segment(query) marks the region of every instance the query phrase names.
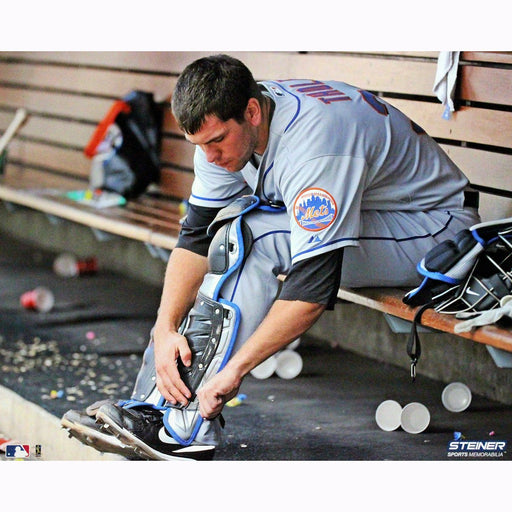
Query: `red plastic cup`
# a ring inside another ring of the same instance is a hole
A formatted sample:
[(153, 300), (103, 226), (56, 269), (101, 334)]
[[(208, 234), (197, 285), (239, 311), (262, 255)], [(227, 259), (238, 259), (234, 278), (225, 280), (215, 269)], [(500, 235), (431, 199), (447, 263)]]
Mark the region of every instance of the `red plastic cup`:
[(93, 274), (97, 272), (98, 268), (98, 263), (96, 257), (89, 257), (82, 260), (76, 260), (76, 264), (79, 275), (89, 274)]
[(83, 259), (77, 259), (74, 255), (67, 253), (63, 253), (56, 258), (53, 265), (53, 268), (56, 274), (62, 277), (72, 277), (96, 273), (98, 269), (97, 257), (91, 257)]
[(34, 289), (26, 292), (21, 295), (20, 300), (21, 305), (26, 309), (39, 311), (40, 312), (46, 312), (50, 311), (53, 307), (55, 301), (53, 293), (48, 289), (44, 287), (38, 287)]

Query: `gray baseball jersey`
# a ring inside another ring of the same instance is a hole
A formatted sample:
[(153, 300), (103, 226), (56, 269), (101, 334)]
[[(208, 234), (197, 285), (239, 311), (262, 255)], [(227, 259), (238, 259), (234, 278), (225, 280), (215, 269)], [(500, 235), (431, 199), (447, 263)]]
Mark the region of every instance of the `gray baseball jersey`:
[[(262, 196), (267, 199), (284, 203), (289, 217), (291, 263), (341, 247), (358, 246), (362, 235), (362, 212), (422, 212), (433, 210), (461, 209), (463, 205), (463, 190), (469, 181), (432, 139), (417, 125), (395, 108), (367, 92), (342, 82), (294, 79), (282, 81), (266, 81), (260, 83), (275, 103), (268, 144), (257, 168), (250, 162), (239, 173), (231, 173), (206, 161), (203, 151), (197, 147), (194, 160), (195, 175), (190, 202), (200, 206), (213, 207), (227, 206), (238, 195), (252, 192), (256, 187), (258, 172), (263, 172)], [(420, 235), (415, 223), (399, 223), (393, 235), (397, 239)], [(378, 227), (372, 225), (372, 236), (379, 236)]]

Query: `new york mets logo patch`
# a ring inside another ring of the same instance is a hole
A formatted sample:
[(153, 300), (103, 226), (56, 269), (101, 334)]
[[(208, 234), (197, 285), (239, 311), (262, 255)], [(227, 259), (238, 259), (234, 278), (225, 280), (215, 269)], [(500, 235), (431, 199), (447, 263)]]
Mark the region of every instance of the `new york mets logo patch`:
[(337, 213), (337, 206), (335, 200), (329, 193), (322, 189), (316, 188), (310, 188), (301, 192), (296, 199), (294, 205), (294, 216), (296, 221), (301, 228), (310, 231), (319, 231), (328, 227), (335, 220)]

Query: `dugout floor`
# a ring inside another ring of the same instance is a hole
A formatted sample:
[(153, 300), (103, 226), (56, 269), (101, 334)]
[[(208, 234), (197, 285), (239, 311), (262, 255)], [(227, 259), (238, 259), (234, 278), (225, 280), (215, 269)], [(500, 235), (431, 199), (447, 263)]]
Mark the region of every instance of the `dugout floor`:
[[(468, 410), (453, 414), (443, 407), (440, 396), (446, 384), (419, 375), (415, 383), (411, 383), (407, 370), (374, 361), (344, 350), (332, 348), (318, 340), (304, 337), (297, 350), (303, 359), (303, 371), (295, 379), (287, 380), (274, 376), (261, 380), (248, 376), (240, 391), (247, 396), (241, 405), (224, 409), (226, 423), (224, 444), (217, 452), (216, 461), (438, 461), (461, 459), (461, 455), (448, 455), (448, 444), (457, 437), (469, 441), (512, 440), (512, 408), (475, 395)], [(51, 267), (56, 254), (31, 247), (2, 236), (0, 240), (0, 387), (17, 397), (17, 408), (27, 407), (27, 402), (44, 411), (42, 418), (58, 419), (70, 408), (81, 409), (100, 398), (128, 398), (159, 302), (160, 289), (101, 269), (96, 275), (67, 279), (56, 276)], [(400, 428), (391, 432), (382, 431), (375, 422), (375, 409), (385, 399), (393, 399), (403, 404), (419, 401), (428, 407), (431, 417), (428, 429), (420, 434), (409, 434)], [(38, 286), (47, 286), (55, 294), (55, 305), (48, 314), (24, 310), (18, 301), (22, 293)], [(10, 432), (2, 432), (0, 419), (0, 434), (24, 442), (11, 424)], [(491, 460), (512, 460), (512, 446), (504, 454)], [(490, 460), (489, 454), (472, 452), (474, 460)], [(79, 443), (64, 436), (59, 444), (65, 454), (66, 443)], [(20, 429), (24, 420), (22, 414), (17, 425)]]

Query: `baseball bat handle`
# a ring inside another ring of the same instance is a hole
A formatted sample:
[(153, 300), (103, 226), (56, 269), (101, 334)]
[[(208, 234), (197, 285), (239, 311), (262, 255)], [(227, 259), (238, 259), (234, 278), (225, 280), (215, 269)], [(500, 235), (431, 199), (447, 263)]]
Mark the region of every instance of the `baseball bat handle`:
[(27, 110), (23, 108), (19, 108), (16, 112), (14, 118), (0, 139), (0, 154), (3, 152), (9, 143), (26, 121), (28, 116)]

